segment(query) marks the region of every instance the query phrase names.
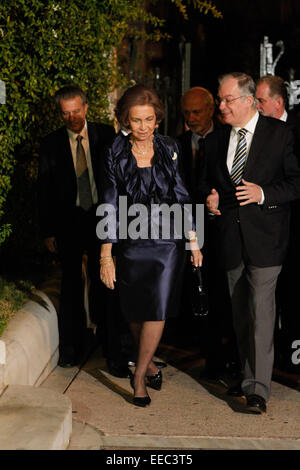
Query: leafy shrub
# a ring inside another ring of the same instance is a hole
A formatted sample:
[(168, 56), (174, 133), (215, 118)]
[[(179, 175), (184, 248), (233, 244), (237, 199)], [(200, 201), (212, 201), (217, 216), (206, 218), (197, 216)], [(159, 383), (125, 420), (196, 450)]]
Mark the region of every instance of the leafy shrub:
[[(89, 102), (89, 118), (97, 120), (109, 120), (109, 94), (115, 87), (126, 85), (126, 79), (119, 71), (115, 57), (117, 49), (126, 35), (136, 39), (141, 38), (158, 40), (164, 35), (161, 31), (164, 21), (151, 14), (150, 5), (156, 1), (149, 0), (0, 0), (0, 79), (6, 83), (6, 104), (0, 106), (0, 246), (13, 230), (23, 241), (24, 247), (32, 237), (34, 220), (34, 214), (28, 215), (27, 208), (35, 205), (34, 194), (37, 171), (37, 150), (41, 138), (59, 125), (59, 119), (51, 99), (56, 90), (67, 83), (74, 82), (88, 92)], [(189, 0), (165, 0), (176, 5), (182, 15), (186, 18), (186, 4), (206, 13), (210, 10), (215, 16), (219, 15), (211, 1)], [(16, 166), (20, 166), (20, 171), (13, 183), (12, 178)], [(11, 189), (14, 184), (14, 193), (8, 202), (7, 197)]]
[(18, 283), (12, 282), (8, 282), (0, 277), (0, 337), (9, 321), (16, 313), (28, 299), (32, 288), (31, 284), (26, 281), (19, 281)]

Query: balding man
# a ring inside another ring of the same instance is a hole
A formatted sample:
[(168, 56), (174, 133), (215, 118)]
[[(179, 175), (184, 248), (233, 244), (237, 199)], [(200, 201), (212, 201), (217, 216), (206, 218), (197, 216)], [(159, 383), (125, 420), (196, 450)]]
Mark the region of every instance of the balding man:
[[(232, 326), (230, 301), (227, 286), (225, 282), (224, 272), (216, 269), (216, 263), (214, 251), (209, 248), (214, 237), (214, 230), (213, 225), (208, 219), (205, 223), (205, 262), (203, 269), (210, 300), (210, 312), (206, 327), (201, 329), (206, 351), (206, 366), (205, 375), (215, 379), (221, 378), (229, 363), (231, 370), (235, 372), (238, 360)], [(187, 187), (195, 203), (204, 202), (199, 199), (198, 187), (204, 163), (204, 157), (208, 158), (215, 153), (214, 131), (223, 126), (214, 115), (215, 109), (214, 99), (210, 91), (202, 87), (198, 86), (189, 89), (183, 96), (181, 100), (182, 113), (188, 130), (178, 137), (182, 150), (182, 165)], [(188, 265), (185, 277), (187, 285), (184, 291), (188, 291), (188, 285), (191, 281)], [(190, 308), (185, 295), (184, 300), (185, 304), (183, 308), (186, 313)], [(226, 351), (224, 350), (223, 343), (226, 337)]]
[(191, 196), (195, 201), (197, 189), (197, 184), (203, 163), (203, 159), (205, 152), (205, 140), (208, 135), (213, 132), (216, 127), (221, 125), (213, 118), (215, 109), (214, 99), (211, 93), (206, 89), (202, 87), (193, 87), (184, 94), (181, 101), (181, 107), (185, 122), (189, 129), (178, 137), (182, 147), (183, 161), (183, 167), (185, 176), (186, 184)]

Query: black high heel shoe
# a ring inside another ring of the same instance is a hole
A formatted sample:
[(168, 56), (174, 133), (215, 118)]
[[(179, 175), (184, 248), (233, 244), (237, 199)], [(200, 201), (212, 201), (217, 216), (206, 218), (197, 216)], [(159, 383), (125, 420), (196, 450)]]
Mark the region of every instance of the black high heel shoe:
[(147, 385), (153, 389), (157, 390), (161, 390), (162, 382), (162, 373), (160, 369), (155, 375), (147, 376), (146, 377), (148, 381), (148, 383)]
[[(150, 405), (151, 401), (150, 397), (147, 395), (148, 396), (140, 397), (133, 397), (133, 404), (137, 406), (144, 407), (145, 407), (148, 405)], [(134, 382), (134, 378), (133, 374), (130, 378), (130, 382), (131, 386), (135, 392)]]

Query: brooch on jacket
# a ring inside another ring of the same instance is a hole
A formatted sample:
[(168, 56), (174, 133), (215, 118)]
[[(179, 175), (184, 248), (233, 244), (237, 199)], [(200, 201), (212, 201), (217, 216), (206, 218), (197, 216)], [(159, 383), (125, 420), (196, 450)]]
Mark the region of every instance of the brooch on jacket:
[(175, 151), (173, 156), (172, 159), (172, 160), (176, 160), (177, 158), (177, 154)]

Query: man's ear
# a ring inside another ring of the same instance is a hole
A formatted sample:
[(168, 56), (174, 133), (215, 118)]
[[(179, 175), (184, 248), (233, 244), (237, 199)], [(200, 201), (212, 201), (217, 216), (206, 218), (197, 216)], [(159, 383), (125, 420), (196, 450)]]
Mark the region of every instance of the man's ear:
[(284, 105), (284, 101), (282, 97), (281, 96), (277, 96), (276, 98), (275, 96), (275, 100), (278, 105), (278, 107), (284, 107), (282, 108), (286, 107)]
[(255, 98), (254, 96), (250, 95), (246, 97), (246, 100), (250, 101), (248, 102), (252, 104), (250, 105), (253, 106)]

